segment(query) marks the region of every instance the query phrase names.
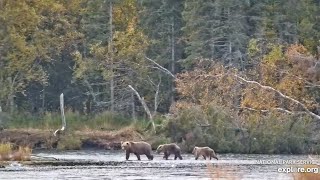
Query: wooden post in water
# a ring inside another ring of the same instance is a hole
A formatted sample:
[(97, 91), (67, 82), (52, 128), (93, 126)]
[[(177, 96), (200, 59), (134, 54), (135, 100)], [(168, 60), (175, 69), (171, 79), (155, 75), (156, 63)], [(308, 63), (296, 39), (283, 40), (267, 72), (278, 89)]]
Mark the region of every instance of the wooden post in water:
[(64, 97), (63, 93), (61, 93), (60, 98), (60, 106), (62, 121), (62, 125), (61, 129), (57, 129), (54, 133), (53, 135), (55, 136), (59, 135), (64, 131), (66, 127), (66, 123), (64, 111)]

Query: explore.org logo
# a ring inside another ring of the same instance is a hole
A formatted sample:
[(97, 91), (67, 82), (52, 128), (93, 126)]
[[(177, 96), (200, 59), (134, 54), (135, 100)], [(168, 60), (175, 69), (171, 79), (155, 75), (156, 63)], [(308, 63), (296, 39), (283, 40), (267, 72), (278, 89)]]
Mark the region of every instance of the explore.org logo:
[(286, 167), (284, 168), (279, 168), (276, 170), (280, 173), (313, 173), (318, 174), (319, 172), (319, 168), (315, 167)]
[(256, 160), (256, 163), (259, 164), (305, 164), (303, 165), (310, 164), (316, 164), (316, 162), (313, 162), (315, 161), (309, 159), (307, 160), (291, 160), (275, 159), (271, 159), (269, 160)]

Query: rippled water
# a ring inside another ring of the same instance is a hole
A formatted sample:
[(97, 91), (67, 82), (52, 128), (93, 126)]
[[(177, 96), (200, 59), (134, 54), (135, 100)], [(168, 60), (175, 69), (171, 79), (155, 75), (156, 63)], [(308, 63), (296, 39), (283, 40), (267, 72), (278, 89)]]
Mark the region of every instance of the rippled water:
[[(80, 162), (90, 161), (93, 162), (118, 162), (116, 163), (97, 165), (93, 164), (89, 165), (86, 164), (73, 166), (32, 166), (22, 165), (18, 163), (14, 163), (7, 167), (0, 169), (0, 179), (64, 179), (163, 179), (181, 179), (185, 180), (192, 179), (208, 179), (213, 178), (226, 179), (236, 177), (235, 179), (293, 179), (292, 173), (280, 173), (276, 170), (279, 168), (290, 167), (295, 165), (281, 164), (259, 164), (258, 160), (309, 160), (306, 155), (257, 155), (235, 154), (219, 154), (219, 160), (211, 160), (208, 168), (208, 161), (202, 160), (194, 160), (193, 154), (183, 154), (183, 160), (163, 160), (161, 155), (155, 154), (154, 161), (149, 161), (145, 156), (141, 156), (142, 161), (137, 161), (135, 156), (131, 154), (129, 162), (125, 160), (125, 155), (123, 151), (69, 151), (67, 152), (39, 152), (34, 154), (43, 157), (53, 157), (62, 160), (72, 160)], [(295, 166), (303, 167), (303, 165), (297, 165)]]

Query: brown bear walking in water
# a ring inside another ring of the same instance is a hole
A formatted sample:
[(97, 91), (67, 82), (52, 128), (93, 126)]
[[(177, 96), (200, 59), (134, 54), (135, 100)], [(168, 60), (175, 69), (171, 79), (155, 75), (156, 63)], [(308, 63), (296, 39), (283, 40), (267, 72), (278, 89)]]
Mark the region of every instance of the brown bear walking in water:
[(158, 153), (164, 152), (164, 156), (163, 159), (164, 157), (167, 161), (170, 154), (174, 154), (175, 156), (175, 161), (178, 157), (181, 161), (182, 159), (181, 154), (181, 150), (179, 146), (174, 143), (170, 143), (172, 144), (165, 144), (159, 145), (156, 151)]
[(136, 155), (138, 160), (142, 160), (140, 158), (140, 155), (146, 155), (149, 160), (153, 160), (153, 155), (151, 155), (152, 149), (151, 150), (151, 145), (147, 143), (142, 141), (138, 142), (127, 141), (125, 142), (121, 142), (121, 146), (126, 152), (126, 160), (130, 159), (129, 158), (131, 152), (132, 153)]
[(214, 158), (218, 160), (218, 159), (213, 149), (212, 149), (208, 147), (195, 147), (192, 152), (193, 155), (194, 153), (195, 157), (195, 161), (196, 160), (200, 157), (198, 156), (203, 156), (204, 159), (206, 159), (206, 157), (209, 157), (211, 161), (212, 158)]

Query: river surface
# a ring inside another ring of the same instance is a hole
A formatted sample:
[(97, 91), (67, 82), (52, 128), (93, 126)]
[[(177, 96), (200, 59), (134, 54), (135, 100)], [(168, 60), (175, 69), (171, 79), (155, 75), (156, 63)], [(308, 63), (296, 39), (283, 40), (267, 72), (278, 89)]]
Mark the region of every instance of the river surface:
[(309, 159), (307, 155), (273, 155), (241, 154), (218, 154), (219, 160), (214, 160), (208, 161), (201, 159), (195, 160), (193, 154), (182, 154), (183, 160), (172, 160), (173, 156), (170, 156), (171, 160), (166, 160), (162, 159), (162, 155), (155, 154), (154, 161), (149, 161), (145, 156), (141, 156), (142, 161), (137, 161), (136, 157), (132, 154), (128, 162), (125, 159), (125, 153), (122, 151), (97, 151), (92, 150), (88, 151), (74, 151), (52, 152), (33, 152), (38, 157), (52, 157), (61, 160), (83, 162), (87, 161), (94, 162), (105, 162), (105, 164), (93, 164), (61, 165), (44, 165), (42, 166), (24, 165), (14, 162), (4, 168), (0, 168), (0, 180), (25, 179), (35, 180), (38, 179), (110, 179), (162, 179), (186, 180), (193, 179), (249, 179), (247, 180), (262, 179), (293, 179), (293, 173), (278, 172), (278, 168), (304, 167), (303, 163), (319, 163)]

